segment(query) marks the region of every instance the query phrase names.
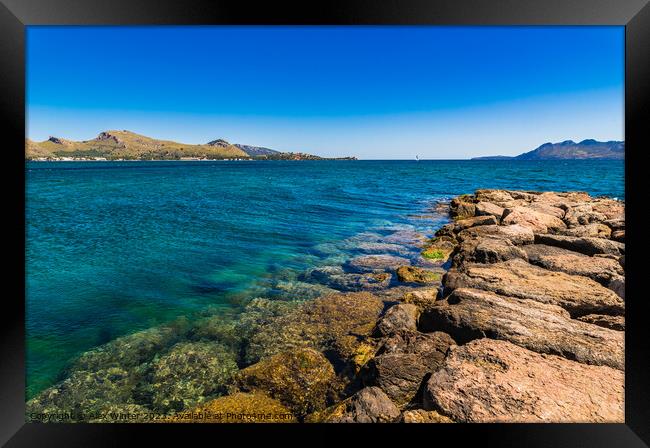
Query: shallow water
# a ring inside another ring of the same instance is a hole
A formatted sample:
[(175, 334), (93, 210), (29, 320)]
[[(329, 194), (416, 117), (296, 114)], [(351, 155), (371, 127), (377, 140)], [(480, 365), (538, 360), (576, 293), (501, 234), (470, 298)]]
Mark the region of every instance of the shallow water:
[[(259, 296), (297, 298), (318, 294), (322, 289), (299, 281), (307, 269), (321, 265), (340, 265), (357, 254), (381, 251), (380, 245), (402, 230), (431, 234), (448, 218), (432, 211), (436, 203), (481, 187), (532, 190), (577, 190), (624, 199), (624, 164), (618, 161), (301, 161), (243, 161), (239, 162), (31, 162), (26, 165), (27, 271), (27, 397), (54, 383), (68, 363), (80, 353), (122, 335), (205, 310), (235, 310), (248, 299)], [(416, 261), (417, 250), (400, 254)]]

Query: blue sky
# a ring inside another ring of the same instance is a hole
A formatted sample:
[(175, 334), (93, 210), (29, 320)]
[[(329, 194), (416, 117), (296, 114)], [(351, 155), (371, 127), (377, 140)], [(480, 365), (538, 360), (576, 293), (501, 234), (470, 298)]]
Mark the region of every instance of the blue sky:
[(457, 158), (497, 154), (515, 155), (547, 142), (574, 139), (623, 140), (624, 127), (624, 27), (27, 27), (27, 137), (40, 141), (51, 135), (72, 139), (90, 139), (107, 129), (126, 129), (153, 137), (200, 144), (217, 138), (289, 151), (303, 151), (326, 156), (354, 155), (366, 159)]

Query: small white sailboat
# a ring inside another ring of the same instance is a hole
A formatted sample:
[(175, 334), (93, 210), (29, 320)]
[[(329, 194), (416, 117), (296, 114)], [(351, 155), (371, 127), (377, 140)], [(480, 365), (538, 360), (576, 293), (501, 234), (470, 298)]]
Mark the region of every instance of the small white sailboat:
[(418, 155), (416, 155), (415, 160), (418, 161), (420, 160)]

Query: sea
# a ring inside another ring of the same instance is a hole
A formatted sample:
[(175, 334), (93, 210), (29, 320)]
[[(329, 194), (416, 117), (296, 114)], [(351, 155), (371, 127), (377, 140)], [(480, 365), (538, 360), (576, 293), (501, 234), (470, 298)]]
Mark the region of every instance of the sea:
[[(69, 364), (81, 353), (128, 334), (178, 319), (221, 310), (234, 318), (245, 303), (256, 296), (286, 300), (313, 298), (327, 289), (304, 276), (312, 268), (326, 266), (343, 266), (356, 255), (381, 252), (393, 235), (420, 234), (430, 236), (449, 219), (439, 206), (457, 195), (485, 188), (551, 191), (575, 190), (624, 200), (624, 163), (620, 161), (471, 161), (467, 160), (357, 161), (228, 161), (26, 162), (26, 331), (27, 399), (60, 380)], [(418, 257), (417, 247), (401, 256)]]

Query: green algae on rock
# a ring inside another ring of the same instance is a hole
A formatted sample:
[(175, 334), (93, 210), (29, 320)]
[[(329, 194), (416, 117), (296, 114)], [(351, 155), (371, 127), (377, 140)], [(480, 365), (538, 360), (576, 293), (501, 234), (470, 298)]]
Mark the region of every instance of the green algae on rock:
[(400, 266), (396, 272), (399, 281), (409, 283), (420, 283), (424, 284), (429, 283), (435, 283), (440, 281), (442, 277), (442, 273), (430, 270), (412, 266)]
[(150, 360), (158, 353), (173, 344), (185, 334), (188, 325), (186, 319), (179, 319), (172, 324), (151, 328), (118, 338), (108, 343), (84, 353), (71, 366), (70, 371), (82, 370), (91, 371), (111, 367), (132, 368)]
[(227, 384), (237, 370), (237, 366), (234, 353), (218, 343), (208, 342), (183, 342), (173, 346), (169, 352), (154, 360), (151, 364), (150, 382), (144, 389), (146, 393), (150, 393), (153, 409), (163, 412), (177, 411), (202, 402), (208, 397), (225, 392)]
[(277, 399), (299, 416), (303, 416), (309, 413), (325, 408), (330, 388), (335, 379), (335, 372), (329, 361), (318, 351), (308, 348), (300, 348), (276, 354), (240, 371), (235, 378), (235, 386), (243, 391), (263, 391), (273, 398)]
[(278, 316), (259, 328), (251, 337), (246, 348), (245, 360), (249, 363), (254, 363), (265, 357), (270, 356), (292, 348), (309, 347), (328, 352), (335, 360), (346, 361), (356, 354), (354, 350), (360, 343), (363, 337), (371, 334), (377, 319), (384, 307), (382, 300), (368, 292), (358, 292), (325, 296), (302, 304), (287, 314)]
[(447, 261), (447, 260), (454, 250), (458, 242), (453, 238), (445, 235), (441, 235), (430, 239), (425, 245), (421, 253), (423, 257), (431, 260), (443, 262)]
[(28, 421), (51, 422), (83, 422), (99, 417), (105, 409), (113, 405), (134, 404), (133, 393), (142, 374), (136, 369), (129, 371), (119, 367), (110, 367), (108, 368), (92, 372), (86, 371), (75, 371), (70, 376), (60, 383), (47, 389), (26, 403), (26, 417)]

